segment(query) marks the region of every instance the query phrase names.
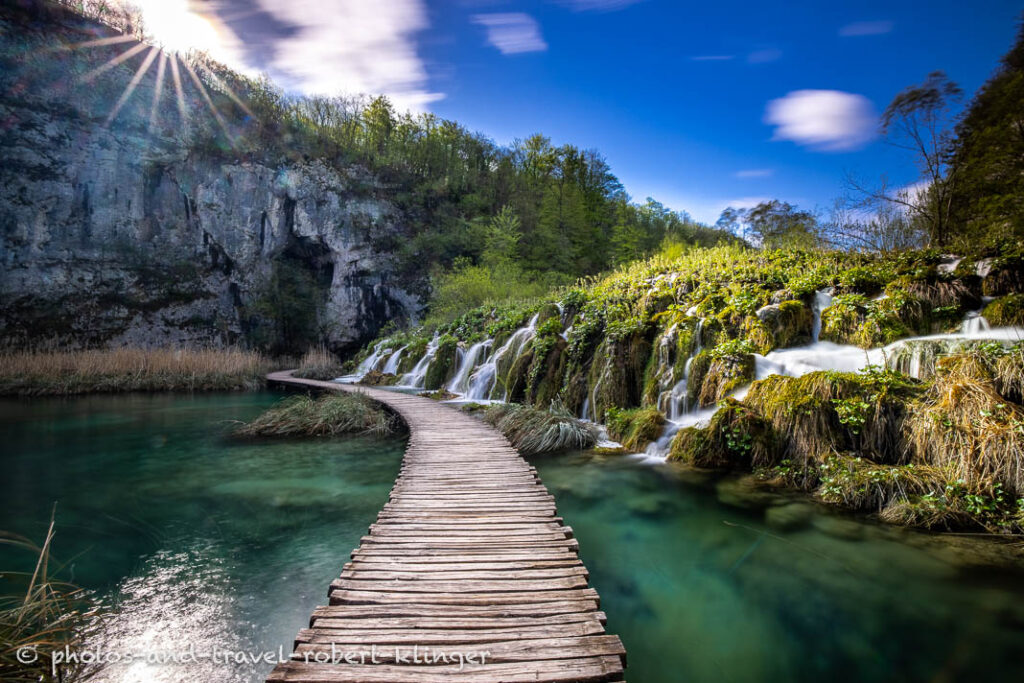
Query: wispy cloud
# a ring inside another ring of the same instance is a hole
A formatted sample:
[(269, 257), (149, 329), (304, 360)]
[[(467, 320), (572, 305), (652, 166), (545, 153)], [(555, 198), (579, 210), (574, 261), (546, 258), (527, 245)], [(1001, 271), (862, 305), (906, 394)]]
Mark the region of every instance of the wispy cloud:
[(568, 7), (575, 11), (598, 11), (605, 12), (619, 10), (624, 8), (645, 1), (643, 0), (556, 0), (558, 3)]
[(767, 63), (776, 61), (782, 57), (782, 51), (776, 48), (767, 48), (756, 50), (747, 55), (747, 62), (751, 64), (756, 64)]
[(864, 21), (851, 23), (844, 26), (839, 29), (839, 35), (845, 37), (855, 37), (879, 35), (885, 34), (891, 32), (894, 27), (894, 22), (887, 20), (882, 20), (878, 21)]
[(774, 173), (774, 169), (747, 169), (738, 171), (734, 174), (737, 179), (750, 179), (771, 177)]
[(835, 152), (855, 150), (862, 147), (876, 136), (877, 118), (872, 103), (862, 95), (832, 90), (800, 90), (791, 92), (781, 98), (769, 102), (764, 119), (765, 123), (776, 126), (772, 139), (792, 141), (819, 151)]
[(274, 56), (270, 65), (289, 85), (307, 93), (335, 94), (346, 93), (386, 94), (402, 109), (420, 109), (444, 95), (427, 91), (427, 74), (423, 62), (417, 53), (415, 35), (427, 27), (427, 14), (422, 0), (391, 0), (385, 3), (372, 3), (361, 0), (337, 0), (327, 3), (317, 0), (258, 0), (261, 7), (276, 19), (293, 28), (289, 33), (269, 46)]
[(691, 61), (727, 61), (735, 59), (735, 55), (699, 55), (690, 57)]
[(524, 13), (497, 13), (493, 14), (478, 14), (473, 17), (473, 22), (486, 27), (488, 42), (502, 53), (506, 55), (542, 51), (546, 50), (548, 46), (542, 37), (538, 23), (530, 16)]

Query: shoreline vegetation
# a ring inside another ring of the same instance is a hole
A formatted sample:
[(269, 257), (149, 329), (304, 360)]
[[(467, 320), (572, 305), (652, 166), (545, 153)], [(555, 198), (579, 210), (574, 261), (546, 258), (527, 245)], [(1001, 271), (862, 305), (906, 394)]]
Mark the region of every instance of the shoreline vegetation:
[(315, 398), (307, 395), (297, 395), (286, 397), (251, 421), (240, 426), (233, 431), (235, 436), (248, 438), (259, 437), (329, 437), (345, 435), (382, 436), (398, 433), (404, 428), (400, 419), (377, 402), (364, 395), (356, 393), (330, 393)]
[[(43, 545), (39, 547), (29, 539), (5, 532), (0, 532), (0, 543), (27, 551), (36, 558), (34, 570), (30, 573), (11, 571), (0, 572), (3, 585), (0, 601), (0, 680), (11, 683), (28, 683), (53, 680), (49, 654), (65, 648), (77, 649), (101, 623), (100, 607), (89, 592), (71, 583), (55, 578), (51, 548), (55, 533), (55, 523), (52, 518)], [(79, 662), (68, 662), (62, 669), (59, 680), (80, 682), (92, 678), (99, 670)], [(19, 656), (25, 647), (40, 654), (34, 662), (23, 662)]]
[(119, 348), (115, 349), (68, 351), (20, 351), (0, 353), (0, 396), (67, 396), (94, 393), (181, 391), (250, 391), (264, 387), (265, 374), (271, 369), (271, 363), (259, 352), (236, 349)]

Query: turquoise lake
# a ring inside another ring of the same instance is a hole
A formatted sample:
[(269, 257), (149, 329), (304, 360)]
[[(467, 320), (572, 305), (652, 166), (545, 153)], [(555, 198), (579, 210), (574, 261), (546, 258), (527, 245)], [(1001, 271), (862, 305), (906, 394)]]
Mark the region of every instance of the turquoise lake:
[[(620, 635), (629, 650), (627, 680), (651, 683), (685, 681), (897, 681), (1014, 680), (1024, 675), (1024, 571), (986, 563), (980, 550), (1006, 549), (965, 539), (946, 541), (836, 514), (798, 499), (747, 491), (739, 482), (624, 458), (571, 453), (532, 459), (577, 538), (612, 631)], [(326, 589), (385, 501), (400, 462), (405, 438), (246, 442), (226, 437), (232, 421), (251, 419), (281, 395), (263, 393), (184, 396), (104, 396), (62, 400), (0, 401), (0, 468), (0, 528), (41, 540), (56, 502), (57, 529), (54, 554), (68, 564), (63, 575), (99, 593), (112, 608), (91, 645), (108, 650), (286, 652), (314, 606), (325, 602)], [(114, 666), (99, 681), (259, 681), (270, 665), (214, 663)], [(0, 567), (23, 567), (27, 559), (3, 549)]]

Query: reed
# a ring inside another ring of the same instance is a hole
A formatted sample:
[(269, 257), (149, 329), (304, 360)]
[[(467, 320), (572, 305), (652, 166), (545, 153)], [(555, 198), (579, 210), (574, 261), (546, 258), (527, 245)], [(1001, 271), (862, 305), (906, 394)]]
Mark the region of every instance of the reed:
[(345, 373), (341, 363), (334, 354), (321, 345), (308, 351), (302, 358), (299, 366), (292, 375), (299, 378), (326, 381), (332, 380)]
[(121, 348), (104, 350), (62, 351), (28, 351), (0, 353), (0, 395), (40, 396), (141, 391), (182, 391), (253, 390), (262, 386), (263, 377), (269, 366), (265, 359), (256, 352), (237, 349), (186, 349), (164, 348), (152, 349)]
[[(88, 592), (72, 584), (55, 579), (52, 574), (51, 546), (54, 536), (54, 523), (52, 519), (43, 546), (37, 546), (30, 540), (16, 535), (0, 532), (0, 543), (32, 552), (36, 557), (35, 569), (30, 573), (4, 571), (1, 576), (11, 587), (0, 598), (0, 680), (11, 683), (26, 683), (42, 681), (60, 681), (64, 683), (75, 683), (89, 679), (98, 672), (97, 668), (73, 662), (61, 667), (56, 677), (52, 674), (50, 653), (67, 648), (74, 650), (81, 646), (98, 622), (99, 608)], [(35, 661), (26, 662), (18, 656), (19, 651), (36, 653)], [(14, 590), (22, 581), (27, 585), (22, 589)]]

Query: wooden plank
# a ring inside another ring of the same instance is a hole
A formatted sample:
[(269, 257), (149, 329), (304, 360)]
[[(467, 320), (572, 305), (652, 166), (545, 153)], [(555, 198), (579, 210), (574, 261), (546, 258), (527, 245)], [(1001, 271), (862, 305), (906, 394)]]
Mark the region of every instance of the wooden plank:
[[(471, 417), (430, 400), (403, 394), (293, 378), (287, 373), (274, 373), (268, 378), (308, 389), (357, 391), (389, 405), (409, 425), (410, 435), (405, 457), (388, 500), (329, 590), (329, 605), (314, 609), (308, 628), (299, 631), (291, 661), (277, 665), (267, 681), (306, 681), (310, 683), (432, 683), (450, 680), (485, 683), (612, 681), (623, 681), (625, 650), (617, 637), (606, 634), (597, 591), (587, 585), (589, 573), (577, 555), (578, 543), (557, 513), (554, 499), (539, 480), (536, 469), (524, 461), (501, 435)], [(484, 665), (460, 667), (443, 663), (410, 662), (395, 648), (490, 650)], [(377, 651), (376, 662), (329, 661), (338, 651), (358, 654), (358, 650), (390, 648), (390, 653)]]

